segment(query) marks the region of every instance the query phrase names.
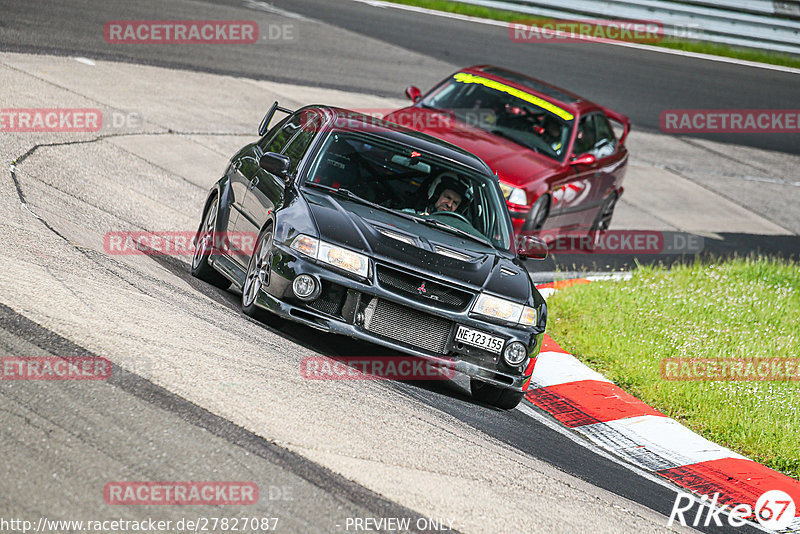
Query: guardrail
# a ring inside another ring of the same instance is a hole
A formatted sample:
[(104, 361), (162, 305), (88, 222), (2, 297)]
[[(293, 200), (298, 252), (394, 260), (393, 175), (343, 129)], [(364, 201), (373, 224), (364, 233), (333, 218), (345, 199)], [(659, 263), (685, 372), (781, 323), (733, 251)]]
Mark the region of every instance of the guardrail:
[(795, 54), (800, 55), (800, 2), (795, 0), (780, 2), (768, 0), (689, 0), (682, 2), (663, 0), (567, 0), (556, 5), (552, 2), (540, 0), (458, 0), (458, 2), (540, 16), (564, 19), (594, 18), (648, 20), (659, 21), (663, 26), (665, 36), (676, 37)]

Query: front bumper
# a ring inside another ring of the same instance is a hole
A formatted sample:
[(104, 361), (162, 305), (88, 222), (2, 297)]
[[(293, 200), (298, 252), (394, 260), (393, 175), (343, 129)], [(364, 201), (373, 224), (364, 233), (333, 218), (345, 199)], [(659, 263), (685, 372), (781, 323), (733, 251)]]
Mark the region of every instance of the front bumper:
[[(390, 287), (378, 280), (375, 271), (376, 263), (372, 262), (369, 279), (355, 279), (323, 264), (303, 256), (277, 242), (274, 246), (269, 282), (260, 293), (255, 305), (284, 317), (314, 328), (363, 340), (434, 362), (490, 384), (518, 391), (527, 390), (544, 334), (532, 329), (496, 324), (470, 317), (468, 311), (472, 305), (472, 299), (464, 305), (443, 306), (436, 304), (428, 304), (418, 296)], [(503, 360), (502, 353), (494, 354), (486, 350), (469, 346), (455, 340), (455, 332), (459, 324), (504, 338), (503, 348), (511, 341), (520, 341), (528, 347), (529, 358), (520, 365), (511, 367)], [(292, 283), (299, 274), (311, 275), (321, 282), (323, 289), (319, 297), (310, 303), (297, 299), (292, 290)], [(420, 276), (401, 266), (378, 262), (379, 268)]]

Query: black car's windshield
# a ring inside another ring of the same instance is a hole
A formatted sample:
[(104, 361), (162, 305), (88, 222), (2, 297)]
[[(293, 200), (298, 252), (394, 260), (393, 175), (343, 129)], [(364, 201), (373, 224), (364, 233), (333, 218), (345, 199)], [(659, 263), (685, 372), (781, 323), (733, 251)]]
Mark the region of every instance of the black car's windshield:
[(568, 144), (575, 122), (573, 115), (547, 100), (497, 81), (467, 73), (459, 72), (423, 100), (420, 105), (428, 108), (439, 109), (455, 115), (461, 121), (503, 137), (558, 161), (564, 161)]
[(341, 190), (344, 197), (378, 206), (383, 209), (468, 239), (472, 242), (509, 251), (513, 243), (512, 230), (507, 220), (506, 206), (498, 186), (493, 181), (493, 177), (456, 164), (447, 160), (386, 139), (367, 134), (350, 132), (332, 132), (316, 157), (306, 178), (306, 185), (330, 191)]

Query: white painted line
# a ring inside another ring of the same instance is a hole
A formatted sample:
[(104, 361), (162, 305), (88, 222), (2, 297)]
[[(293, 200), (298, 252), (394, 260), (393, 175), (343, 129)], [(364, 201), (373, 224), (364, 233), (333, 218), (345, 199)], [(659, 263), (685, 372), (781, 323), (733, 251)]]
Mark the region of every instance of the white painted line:
[[(619, 41), (617, 42), (607, 42), (599, 43), (660, 53), (718, 62), (795, 74), (800, 74), (800, 69), (719, 56), (671, 49), (636, 43)], [(457, 20), (507, 28), (509, 23), (505, 22), (447, 12), (377, 0), (350, 0), (379, 8), (391, 8)], [(520, 14), (521, 18), (526, 15)]]
[[(572, 430), (567, 428), (523, 402), (516, 408), (520, 412), (588, 450), (593, 453), (608, 460), (630, 471), (634, 474), (667, 489), (675, 494), (688, 492), (689, 490), (638, 466), (623, 460), (584, 438)], [(748, 523), (748, 525), (762, 532), (774, 534), (774, 531), (767, 529), (756, 523)], [(789, 528), (789, 532), (794, 532), (794, 528), (800, 530), (800, 517)], [(728, 514), (723, 512), (722, 517), (727, 517)]]
[(556, 290), (555, 288), (545, 288), (541, 289), (537, 289), (541, 295), (545, 300), (551, 296)]
[(532, 386), (543, 387), (585, 380), (594, 380), (606, 382), (612, 382), (600, 374), (591, 369), (570, 354), (549, 351), (540, 353), (537, 359), (532, 378)]
[(276, 7), (266, 2), (255, 0), (243, 0), (242, 5), (246, 8), (263, 11), (268, 13), (306, 22), (316, 22), (314, 20), (293, 12), (284, 10)]
[(539, 412), (529, 405), (524, 402), (517, 406), (517, 410), (545, 426), (568, 438), (575, 443), (602, 457), (607, 459), (631, 471), (635, 474), (670, 490), (674, 492), (685, 491), (684, 489), (648, 471), (642, 469), (636, 465), (622, 460), (618, 457), (611, 454), (602, 448), (587, 440), (575, 432), (565, 427), (558, 422)]
[(640, 466), (654, 470), (665, 469), (725, 458), (748, 459), (741, 455), (705, 439), (674, 420), (666, 417), (645, 415), (579, 427), (575, 429), (599, 445)]
[(589, 276), (585, 276), (584, 278), (591, 281), (605, 281), (609, 280), (620, 281), (630, 280), (633, 276), (632, 272), (627, 271), (625, 272), (612, 272), (593, 275)]
[(73, 59), (78, 62), (89, 66), (95, 66), (96, 64), (94, 60), (84, 57), (74, 57)]

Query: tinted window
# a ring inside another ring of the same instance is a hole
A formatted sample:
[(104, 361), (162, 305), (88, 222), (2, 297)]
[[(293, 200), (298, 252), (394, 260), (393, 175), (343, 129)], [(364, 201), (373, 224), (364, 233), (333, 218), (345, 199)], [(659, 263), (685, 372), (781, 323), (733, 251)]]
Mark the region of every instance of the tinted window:
[(301, 116), (300, 121), (304, 124), (299, 132), (289, 143), (282, 153), (291, 159), (290, 172), (294, 172), (305, 154), (319, 129), (321, 123), (321, 119), (316, 113), (304, 112)]
[(583, 116), (579, 123), (578, 130), (573, 152), (577, 156), (579, 156), (590, 152), (594, 146), (595, 142), (595, 126), (591, 116)]
[[(302, 123), (298, 115), (292, 115), (286, 119), (282, 126), (266, 145), (262, 143), (261, 146), (264, 152), (268, 152), (281, 153), (286, 145), (299, 130), (300, 130)], [(265, 136), (265, 139), (270, 137)]]

